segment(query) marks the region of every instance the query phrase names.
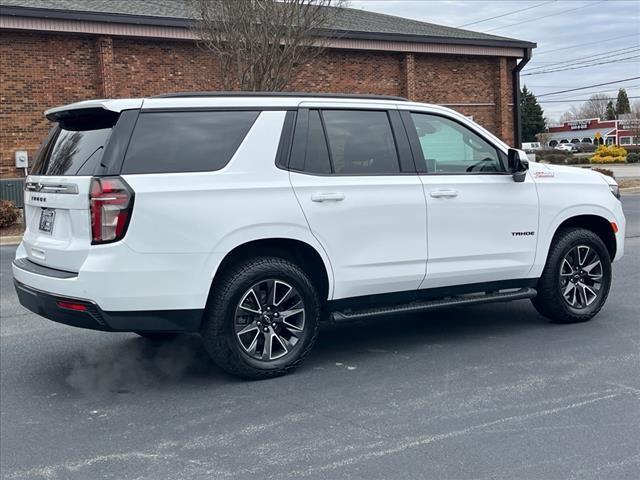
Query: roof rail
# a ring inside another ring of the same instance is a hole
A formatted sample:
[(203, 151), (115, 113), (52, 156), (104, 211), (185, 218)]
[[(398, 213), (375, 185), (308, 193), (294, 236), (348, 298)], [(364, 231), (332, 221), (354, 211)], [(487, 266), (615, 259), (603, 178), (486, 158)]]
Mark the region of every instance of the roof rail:
[(258, 92), (236, 91), (201, 91), (197, 92), (180, 92), (157, 95), (150, 98), (174, 98), (197, 97), (321, 97), (336, 98), (359, 99), (381, 100), (404, 101), (408, 101), (408, 99), (403, 97), (397, 96), (366, 94), (325, 93), (291, 92)]

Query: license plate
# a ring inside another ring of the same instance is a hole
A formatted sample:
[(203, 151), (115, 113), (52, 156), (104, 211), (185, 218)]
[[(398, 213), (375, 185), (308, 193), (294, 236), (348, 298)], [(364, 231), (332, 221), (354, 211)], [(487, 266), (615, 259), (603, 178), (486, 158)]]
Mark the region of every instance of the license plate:
[(39, 225), (39, 230), (44, 233), (51, 235), (53, 230), (54, 223), (55, 217), (55, 209), (42, 209), (41, 214)]

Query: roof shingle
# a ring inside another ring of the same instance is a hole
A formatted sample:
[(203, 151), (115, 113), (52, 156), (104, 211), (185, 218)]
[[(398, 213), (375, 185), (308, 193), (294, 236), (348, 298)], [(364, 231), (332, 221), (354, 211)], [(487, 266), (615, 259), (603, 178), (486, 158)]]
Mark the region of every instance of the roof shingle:
[[(450, 27), (352, 8), (345, 8), (332, 22), (328, 28), (339, 32), (345, 37), (420, 42), (431, 42), (487, 45), (529, 48), (536, 47), (534, 43), (493, 35)], [(37, 16), (51, 16), (71, 18), (84, 14), (92, 15), (102, 21), (133, 23), (145, 16), (145, 22), (160, 25), (179, 25), (182, 21), (186, 27), (189, 21), (188, 2), (180, 0), (0, 0), (3, 14)]]

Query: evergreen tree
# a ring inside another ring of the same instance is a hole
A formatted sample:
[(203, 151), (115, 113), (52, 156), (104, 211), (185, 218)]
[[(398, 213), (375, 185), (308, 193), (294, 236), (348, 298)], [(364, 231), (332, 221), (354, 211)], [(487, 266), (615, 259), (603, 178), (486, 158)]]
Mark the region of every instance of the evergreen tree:
[(544, 132), (545, 128), (545, 123), (542, 107), (538, 104), (536, 96), (524, 86), (521, 92), (520, 105), (522, 140), (524, 142), (536, 142), (536, 134)]
[(621, 88), (618, 93), (616, 104), (616, 112), (618, 115), (628, 113), (632, 112), (631, 111), (629, 100), (626, 90), (623, 88)]
[(616, 118), (616, 110), (612, 101), (607, 102), (606, 113), (606, 120), (615, 120)]

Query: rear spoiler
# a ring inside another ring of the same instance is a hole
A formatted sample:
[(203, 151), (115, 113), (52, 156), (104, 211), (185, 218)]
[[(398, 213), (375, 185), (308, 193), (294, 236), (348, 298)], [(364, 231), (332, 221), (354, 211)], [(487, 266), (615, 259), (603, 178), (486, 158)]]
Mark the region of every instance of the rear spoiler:
[(143, 99), (124, 99), (112, 100), (98, 99), (79, 102), (50, 109), (45, 112), (45, 117), (52, 122), (60, 122), (72, 118), (85, 117), (93, 115), (101, 116), (103, 114), (115, 113), (116, 118), (122, 110), (137, 109), (142, 108)]

